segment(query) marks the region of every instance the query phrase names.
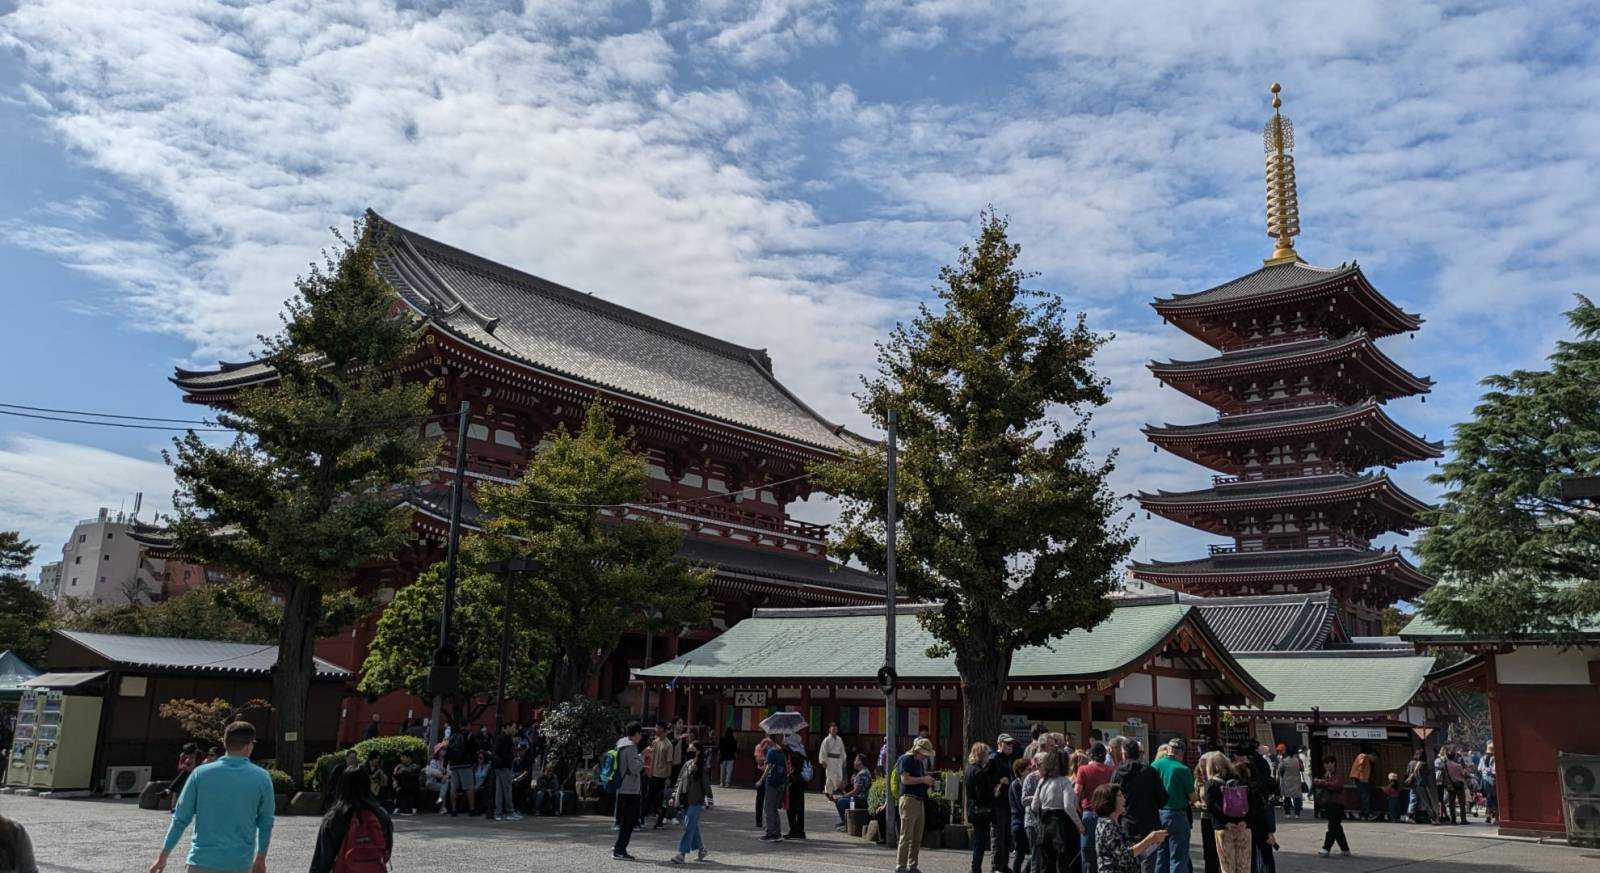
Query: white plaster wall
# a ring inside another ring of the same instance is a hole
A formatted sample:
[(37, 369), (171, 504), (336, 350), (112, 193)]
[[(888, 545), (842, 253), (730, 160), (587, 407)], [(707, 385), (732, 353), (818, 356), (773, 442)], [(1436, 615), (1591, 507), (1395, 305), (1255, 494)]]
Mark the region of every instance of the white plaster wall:
[(1153, 687), (1152, 678), (1149, 674), (1138, 673), (1126, 676), (1118, 686), (1116, 697), (1117, 703), (1137, 706), (1151, 706), (1153, 701)]
[(1600, 647), (1589, 647), (1565, 650), (1549, 647), (1520, 647), (1509, 653), (1496, 656), (1495, 663), (1497, 682), (1509, 685), (1587, 685), (1591, 683), (1589, 662), (1600, 659)]
[(1192, 707), (1191, 681), (1185, 678), (1161, 676), (1156, 676), (1157, 705), (1164, 708), (1182, 708), (1187, 709)]

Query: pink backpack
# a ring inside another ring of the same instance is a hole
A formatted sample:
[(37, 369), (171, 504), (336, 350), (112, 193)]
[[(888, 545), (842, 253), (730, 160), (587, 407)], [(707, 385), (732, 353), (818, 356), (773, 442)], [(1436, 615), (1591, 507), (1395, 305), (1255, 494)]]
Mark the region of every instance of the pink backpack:
[(1244, 818), (1248, 816), (1249, 804), (1248, 787), (1230, 779), (1222, 788), (1222, 811), (1225, 816), (1231, 818)]

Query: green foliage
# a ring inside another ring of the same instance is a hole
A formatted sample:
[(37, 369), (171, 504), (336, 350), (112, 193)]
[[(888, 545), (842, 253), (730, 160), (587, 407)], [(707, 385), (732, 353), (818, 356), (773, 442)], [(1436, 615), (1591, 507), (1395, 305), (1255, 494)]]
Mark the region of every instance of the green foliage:
[[(417, 341), (415, 321), (400, 313), (395, 293), (373, 261), (381, 243), (369, 227), (360, 227), (356, 244), (347, 243), (296, 283), (298, 294), (286, 304), (283, 332), (265, 340), (265, 359), (277, 373), (273, 385), (243, 389), (217, 418), (221, 425), (242, 432), (230, 445), (213, 446), (192, 432), (177, 440), (169, 457), (177, 483), (175, 532), (180, 550), (191, 558), (218, 566), (281, 600), (274, 696), (280, 731), (305, 736), (305, 712), (312, 674), (312, 647), (328, 594), (348, 587), (357, 568), (392, 554), (404, 541), (411, 512), (396, 499), (398, 490), (421, 478), (436, 448), (420, 436), (432, 385), (399, 382), (394, 370), (411, 355)], [(289, 773), (298, 773), (304, 758), (304, 740), (279, 741), (279, 758)]]
[[(1117, 500), (1105, 485), (1113, 457), (1097, 463), (1086, 455), (1091, 411), (1107, 402), (1106, 382), (1092, 371), (1092, 356), (1108, 339), (1089, 330), (1082, 315), (1070, 321), (1058, 296), (1023, 288), (1027, 275), (1014, 267), (1020, 248), (1008, 241), (1006, 220), (986, 210), (977, 242), (961, 249), (957, 265), (945, 267), (935, 288), (944, 309), (936, 313), (924, 305), (909, 326), (900, 324), (878, 349), (879, 373), (865, 378), (860, 407), (877, 426), (886, 427), (889, 410), (898, 412), (899, 448), (897, 582), (910, 597), (942, 602), (942, 608), (918, 616), (946, 652), (953, 653), (964, 687), (965, 726), (970, 737), (991, 737), (998, 732), (1000, 695), (1016, 649), (1046, 643), (1071, 630), (1093, 627), (1110, 615), (1117, 568), (1133, 547)], [(841, 498), (842, 509), (834, 555), (856, 558), (875, 573), (885, 568), (886, 466), (882, 447), (873, 446), (817, 468), (814, 483)]]
[(160, 704), (158, 714), (163, 718), (178, 722), (181, 728), (192, 738), (208, 746), (219, 746), (224, 744), (224, 733), (227, 725), (245, 718), (250, 712), (270, 712), (273, 708), (267, 700), (253, 699), (239, 706), (224, 698), (215, 698), (209, 701), (179, 697)]
[(527, 574), (537, 593), (517, 606), (554, 641), (548, 650), (548, 700), (567, 700), (581, 693), (594, 666), (613, 650), (627, 630), (660, 629), (702, 623), (709, 607), (702, 597), (713, 571), (686, 567), (676, 556), (683, 538), (679, 529), (656, 522), (619, 523), (599, 517), (594, 508), (638, 501), (646, 492), (649, 476), (644, 458), (632, 452), (627, 437), (618, 434), (598, 403), (589, 408), (582, 429), (573, 435), (562, 426), (530, 461), (521, 480), (511, 485), (484, 483), (477, 494), (480, 505), (490, 514), (484, 535), (467, 541), (463, 550), (469, 566), (482, 567), (489, 562), (520, 556), (535, 557), (540, 567)]
[(1600, 619), (1600, 523), (1592, 502), (1560, 497), (1562, 479), (1600, 475), (1600, 308), (1581, 296), (1567, 316), (1577, 338), (1558, 342), (1544, 370), (1518, 370), (1483, 380), (1487, 389), (1470, 420), (1456, 426), (1449, 459), (1430, 480), (1447, 488), (1440, 506), (1416, 544), (1423, 570), (1442, 582), (1423, 598), (1422, 611), (1431, 618), (1469, 634), (1496, 637), (1543, 634), (1569, 640)]
[(295, 783), (293, 778), (283, 771), (268, 767), (267, 772), (272, 782), (274, 794), (289, 794), (295, 791)]
[(38, 547), (22, 538), (17, 531), (0, 531), (0, 651), (9, 649), (33, 666), (43, 668), (46, 659), (51, 623), (52, 606), (49, 599), (34, 589), (23, 575)]
[[(415, 582), (402, 588), (381, 615), (363, 667), (360, 691), (374, 697), (398, 690), (422, 697), (429, 695), (426, 685), (437, 641), (437, 624), (443, 597), (443, 563), (423, 573)], [(461, 670), (460, 693), (449, 700), (453, 724), (464, 725), (475, 718), (487, 704), (479, 701), (496, 690), (504, 611), (504, 579), (462, 562), (464, 573), (458, 580), (456, 605), (452, 616), (452, 638)], [(547, 685), (542, 654), (549, 648), (550, 638), (536, 618), (534, 604), (541, 595), (536, 581), (524, 575), (513, 582), (512, 631), (506, 689), (510, 699), (525, 699), (541, 695)]]
[(80, 603), (59, 606), (56, 616), (57, 626), (72, 630), (140, 636), (266, 643), (275, 639), (275, 633), (265, 632), (255, 625), (239, 620), (235, 613), (219, 600), (220, 586), (206, 586), (158, 601), (148, 602), (137, 601), (109, 609), (88, 609)]
[(555, 763), (563, 780), (586, 758), (596, 758), (612, 747), (626, 725), (630, 715), (624, 710), (612, 704), (583, 697), (574, 697), (547, 710), (540, 725), (540, 733), (545, 740), (548, 758)]
[[(428, 760), (426, 740), (410, 736), (374, 737), (353, 745), (363, 765), (371, 751), (377, 751), (380, 755), (381, 765), (385, 773), (392, 772), (394, 766), (399, 763), (400, 755), (405, 752), (410, 752), (418, 766), (425, 766)], [(345, 749), (318, 757), (314, 765), (314, 780), (307, 774), (308, 784), (314, 784), (317, 790), (329, 790), (328, 782), (333, 769), (345, 756)]]
[(873, 813), (885, 805), (888, 794), (887, 777), (874, 777), (869, 789), (866, 808)]
[(1413, 617), (1412, 613), (1403, 612), (1395, 607), (1391, 606), (1384, 608), (1381, 612), (1381, 634), (1385, 636), (1395, 636), (1406, 626)]

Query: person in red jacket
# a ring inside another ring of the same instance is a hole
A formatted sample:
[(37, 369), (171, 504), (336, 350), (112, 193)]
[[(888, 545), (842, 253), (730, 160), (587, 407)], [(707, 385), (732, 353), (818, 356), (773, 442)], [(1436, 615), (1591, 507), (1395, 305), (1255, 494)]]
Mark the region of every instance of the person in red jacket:
[(1338, 772), (1336, 758), (1328, 755), (1324, 760), (1324, 775), (1314, 781), (1317, 807), (1325, 813), (1327, 829), (1319, 856), (1327, 857), (1336, 841), (1343, 856), (1350, 856), (1350, 850), (1342, 824), (1344, 816), (1343, 793), (1345, 782)]

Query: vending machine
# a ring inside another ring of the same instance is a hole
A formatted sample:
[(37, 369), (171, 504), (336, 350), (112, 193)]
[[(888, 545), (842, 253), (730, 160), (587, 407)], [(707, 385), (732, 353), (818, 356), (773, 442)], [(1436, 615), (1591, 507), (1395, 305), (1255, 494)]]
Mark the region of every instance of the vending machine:
[(32, 789), (48, 791), (85, 791), (90, 789), (99, 730), (102, 701), (99, 697), (81, 696), (66, 696), (60, 689), (40, 693), (32, 766), (28, 784)]
[(30, 785), (39, 699), (43, 695), (35, 689), (24, 689), (20, 700), (15, 733), (5, 771), (5, 785), (9, 787), (26, 787)]

